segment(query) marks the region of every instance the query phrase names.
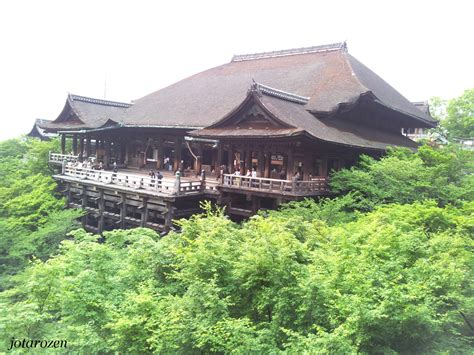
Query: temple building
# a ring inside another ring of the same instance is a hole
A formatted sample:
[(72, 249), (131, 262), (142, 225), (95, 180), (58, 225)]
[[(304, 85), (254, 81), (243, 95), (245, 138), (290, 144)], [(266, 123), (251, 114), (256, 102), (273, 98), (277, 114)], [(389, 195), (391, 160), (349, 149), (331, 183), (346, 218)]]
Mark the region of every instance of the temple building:
[[(285, 201), (328, 194), (327, 180), (332, 171), (353, 165), (363, 153), (379, 158), (391, 145), (416, 149), (417, 144), (402, 134), (402, 130), (431, 128), (437, 124), (427, 112), (419, 109), (373, 72), (349, 54), (345, 42), (321, 46), (234, 56), (230, 62), (197, 74), (129, 103), (104, 100), (69, 94), (63, 109), (55, 120), (38, 124), (41, 129), (61, 136), (62, 151), (50, 154), (50, 162), (62, 170), (53, 177), (63, 186), (70, 206), (81, 207), (88, 211), (83, 220), (86, 227), (97, 232), (107, 229), (140, 225), (166, 231), (172, 227), (172, 219), (198, 212), (199, 201), (210, 199), (226, 207), (229, 215), (250, 216), (260, 209), (273, 208)], [(157, 179), (150, 170), (162, 172), (164, 179)], [(67, 140), (72, 141), (72, 152), (66, 152)], [(89, 166), (76, 163), (90, 161)], [(96, 170), (98, 163), (105, 170)]]

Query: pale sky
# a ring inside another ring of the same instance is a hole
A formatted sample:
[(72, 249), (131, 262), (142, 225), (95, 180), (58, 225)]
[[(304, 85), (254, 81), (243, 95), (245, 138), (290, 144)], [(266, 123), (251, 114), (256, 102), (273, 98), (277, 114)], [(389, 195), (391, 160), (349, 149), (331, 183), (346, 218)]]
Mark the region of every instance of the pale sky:
[(2, 0), (0, 6), (0, 140), (28, 133), (36, 118), (55, 119), (62, 110), (68, 92), (103, 99), (106, 80), (106, 99), (129, 102), (198, 72), (231, 61), (232, 55), (319, 45), (347, 40), (349, 52), (412, 101), (426, 100), (433, 96), (448, 98), (459, 96), (466, 89), (474, 87), (473, 13), (474, 0), (431, 1), (364, 1), (318, 1), (256, 1), (239, 0), (229, 1), (166, 1), (14, 0)]

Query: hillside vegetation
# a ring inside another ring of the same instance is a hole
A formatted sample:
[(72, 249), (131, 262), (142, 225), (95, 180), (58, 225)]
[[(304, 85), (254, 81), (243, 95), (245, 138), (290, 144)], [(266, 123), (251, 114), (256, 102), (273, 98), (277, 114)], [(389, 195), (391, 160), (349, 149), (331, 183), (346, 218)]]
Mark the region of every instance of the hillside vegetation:
[(178, 222), (182, 230), (162, 237), (148, 229), (115, 230), (100, 236), (87, 233), (74, 224), (79, 212), (62, 208), (64, 201), (56, 197), (55, 186), (45, 165), (45, 154), (58, 143), (15, 140), (0, 143), (0, 247), (2, 251), (2, 292), (0, 322), (5, 351), (11, 339), (67, 339), (70, 350), (79, 353), (287, 353), (324, 353), (339, 354), (362, 353), (469, 353), (473, 344), (474, 305), (473, 298), (473, 252), (474, 210), (473, 153), (452, 145), (437, 149), (426, 145), (415, 152), (394, 148), (380, 161), (364, 156), (356, 167), (335, 173), (332, 177), (332, 187), (338, 198), (288, 203), (278, 211), (265, 211), (240, 224), (230, 221), (219, 208), (203, 203), (205, 213)]

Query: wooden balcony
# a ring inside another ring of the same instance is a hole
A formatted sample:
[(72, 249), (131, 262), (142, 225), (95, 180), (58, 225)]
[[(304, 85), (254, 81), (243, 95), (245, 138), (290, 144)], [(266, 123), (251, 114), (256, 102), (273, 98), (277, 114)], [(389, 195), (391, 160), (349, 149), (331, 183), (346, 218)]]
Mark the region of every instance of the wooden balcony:
[(324, 195), (329, 193), (328, 180), (326, 177), (313, 177), (310, 181), (272, 179), (268, 178), (249, 177), (226, 174), (225, 173), (220, 184), (220, 188), (229, 191), (243, 191), (264, 193), (273, 195), (300, 196), (307, 196)]
[(86, 181), (90, 184), (105, 185), (109, 187), (115, 186), (120, 190), (147, 192), (154, 194), (177, 196), (194, 194), (198, 194), (203, 192), (205, 185), (201, 180), (184, 180), (179, 177), (158, 179), (146, 175), (136, 174), (131, 174), (127, 172), (116, 172), (90, 169), (88, 168), (64, 165), (61, 174), (54, 177), (58, 179), (81, 181)]
[(219, 191), (243, 193), (251, 192), (257, 195), (270, 197), (285, 196), (293, 198), (323, 195), (329, 194), (328, 179), (324, 177), (312, 177), (309, 181), (272, 179), (268, 178), (250, 177), (225, 174), (217, 181), (211, 178), (206, 180), (199, 177), (180, 177), (164, 172), (165, 177), (161, 180), (148, 176), (147, 172), (139, 170), (121, 169), (117, 172), (98, 170), (77, 166), (71, 162), (78, 160), (76, 156), (50, 153), (49, 162), (62, 167), (62, 174), (54, 177), (59, 180), (82, 181), (90, 185), (105, 185), (109, 189), (113, 188), (124, 191), (139, 191), (148, 195), (163, 195), (171, 197), (205, 194), (219, 195)]

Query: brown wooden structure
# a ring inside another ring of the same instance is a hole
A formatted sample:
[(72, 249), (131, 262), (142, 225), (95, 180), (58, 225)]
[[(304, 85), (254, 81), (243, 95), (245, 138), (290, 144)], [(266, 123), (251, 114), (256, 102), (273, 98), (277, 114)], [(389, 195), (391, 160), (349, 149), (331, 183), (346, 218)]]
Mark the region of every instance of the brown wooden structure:
[[(283, 201), (328, 194), (327, 179), (330, 171), (354, 164), (362, 153), (380, 157), (389, 145), (416, 148), (416, 144), (401, 134), (401, 128), (427, 128), (436, 125), (430, 115), (418, 109), (378, 76), (349, 54), (345, 42), (328, 45), (291, 50), (234, 56), (231, 62), (198, 74), (130, 103), (96, 99), (70, 94), (61, 113), (54, 121), (42, 124), (41, 129), (61, 134), (62, 152), (51, 155), (50, 161), (62, 168), (55, 178), (63, 184), (70, 206), (80, 206), (90, 211), (84, 223), (99, 232), (106, 228), (140, 225), (166, 231), (172, 226), (171, 219), (197, 212), (199, 200), (209, 198), (228, 207), (227, 212), (233, 215), (248, 216), (263, 208), (274, 208)], [(92, 159), (91, 168), (101, 162), (107, 171), (99, 172), (65, 163), (74, 160), (82, 162)], [(161, 185), (148, 179), (147, 173), (151, 168), (166, 173)], [(66, 140), (72, 140), (72, 152), (65, 152)], [(109, 169), (118, 169), (114, 177)], [(178, 170), (181, 174), (177, 179), (174, 175)], [(129, 172), (135, 168), (135, 176)]]

